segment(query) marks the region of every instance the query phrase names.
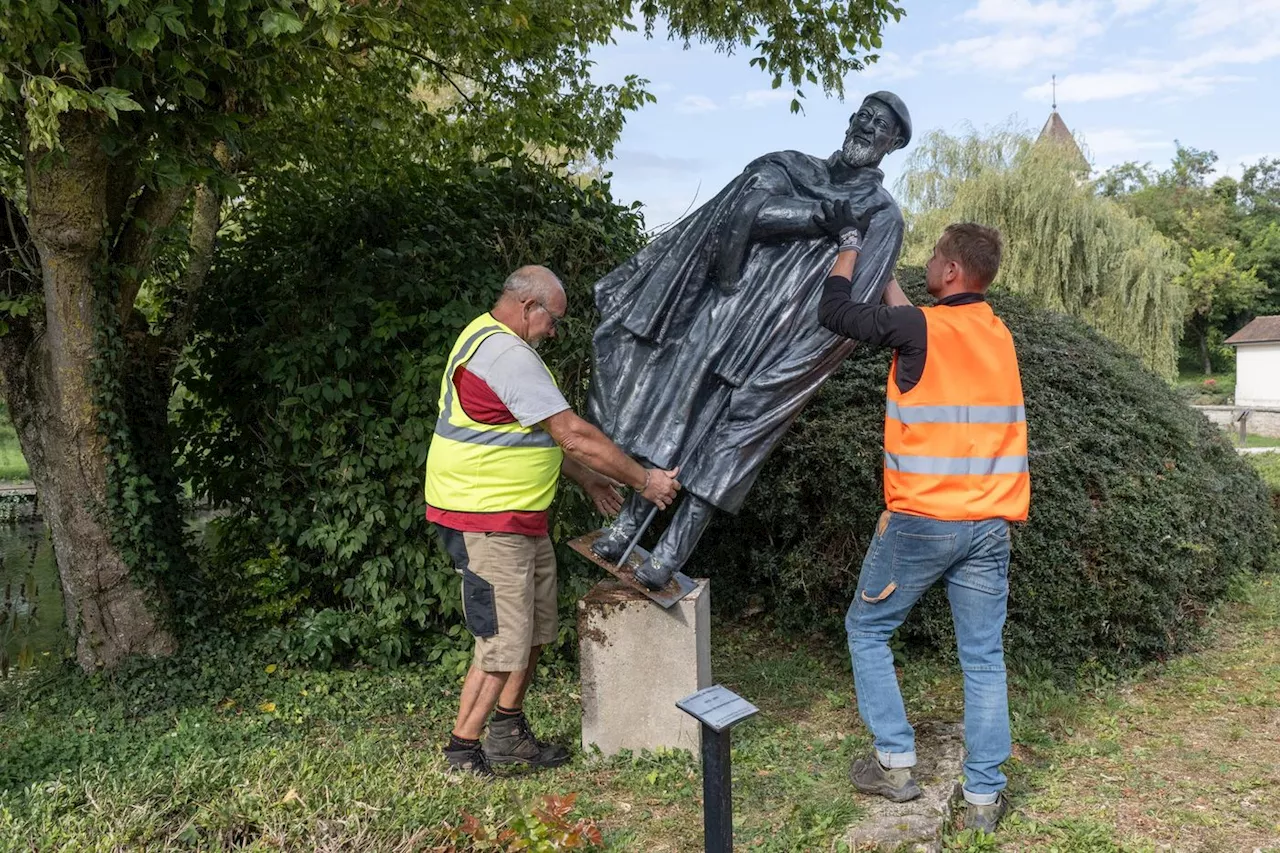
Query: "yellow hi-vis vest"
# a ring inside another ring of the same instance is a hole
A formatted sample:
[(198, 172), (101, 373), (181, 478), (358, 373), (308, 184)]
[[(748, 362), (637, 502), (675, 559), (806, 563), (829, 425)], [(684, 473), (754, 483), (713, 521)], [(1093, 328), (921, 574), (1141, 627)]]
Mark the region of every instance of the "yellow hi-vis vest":
[(430, 506), (449, 511), (478, 513), (546, 510), (554, 498), (564, 452), (548, 433), (536, 427), (527, 428), (514, 421), (507, 424), (486, 424), (471, 419), (459, 404), (453, 378), (457, 369), (471, 359), (482, 342), (494, 334), (514, 334), (488, 312), (472, 321), (459, 336), (451, 352), (442, 380), (437, 420), (426, 463), (425, 498)]

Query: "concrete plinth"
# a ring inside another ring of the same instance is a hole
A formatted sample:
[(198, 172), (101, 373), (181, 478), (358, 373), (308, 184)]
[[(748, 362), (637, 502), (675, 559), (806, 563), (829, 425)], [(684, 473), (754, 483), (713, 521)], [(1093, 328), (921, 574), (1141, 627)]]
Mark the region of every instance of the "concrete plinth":
[(606, 757), (626, 748), (635, 751), (660, 747), (700, 750), (700, 727), (694, 719), (675, 707), (675, 702), (711, 684), (710, 645), (710, 581), (698, 578), (696, 589), (668, 609), (657, 605), (639, 592), (611, 579), (600, 582), (578, 603), (583, 749), (588, 752), (595, 744)]

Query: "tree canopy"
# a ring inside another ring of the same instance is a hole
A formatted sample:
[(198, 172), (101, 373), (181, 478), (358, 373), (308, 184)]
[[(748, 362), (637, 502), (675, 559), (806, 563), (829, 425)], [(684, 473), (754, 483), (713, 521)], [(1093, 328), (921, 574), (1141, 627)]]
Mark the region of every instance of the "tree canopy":
[(1179, 280), (1189, 296), (1183, 352), (1207, 375), (1212, 372), (1214, 361), (1228, 362), (1230, 355), (1220, 343), (1255, 315), (1280, 313), (1280, 159), (1263, 159), (1243, 169), (1240, 180), (1226, 175), (1214, 178), (1218, 157), (1213, 151), (1202, 151), (1179, 144), (1167, 169), (1131, 162), (1113, 168), (1099, 178), (1100, 191), (1153, 223), (1159, 231), (1173, 241), (1188, 269)]
[(176, 643), (166, 610), (166, 580), (184, 572), (185, 547), (167, 411), (178, 357), (190, 341), (193, 319), (202, 303), (220, 296), (210, 278), (219, 232), (232, 241), (249, 220), (227, 222), (234, 205), (254, 204), (278, 177), (305, 174), (318, 183), (339, 185), (372, 161), (457, 162), (457, 157), (539, 150), (574, 156), (608, 156), (627, 112), (652, 99), (638, 77), (605, 84), (592, 79), (589, 51), (622, 30), (664, 26), (672, 39), (752, 51), (750, 62), (780, 84), (841, 94), (845, 75), (874, 60), (884, 22), (903, 13), (892, 0), (817, 3), (770, 0), (731, 2), (528, 0), (463, 5), (425, 0), (125, 0), (0, 0), (0, 192), (4, 207), (0, 235), (0, 381), (51, 528), (79, 662), (87, 668), (115, 665), (132, 653), (166, 654)]
[(935, 240), (949, 221), (973, 220), (999, 228), (1005, 239), (1005, 254), (995, 286), (1022, 293), (1038, 305), (1079, 317), (1141, 358), (1152, 369), (1168, 377), (1175, 373), (1177, 345), (1184, 321), (1185, 292), (1174, 283), (1182, 268), (1172, 244), (1145, 220), (1099, 194), (1077, 173), (1075, 152), (1051, 143), (1033, 143), (1029, 134), (1007, 126), (982, 134), (972, 130), (959, 137), (936, 130), (923, 138), (910, 157), (898, 189), (909, 216), (910, 229), (904, 256), (907, 263), (924, 263)]

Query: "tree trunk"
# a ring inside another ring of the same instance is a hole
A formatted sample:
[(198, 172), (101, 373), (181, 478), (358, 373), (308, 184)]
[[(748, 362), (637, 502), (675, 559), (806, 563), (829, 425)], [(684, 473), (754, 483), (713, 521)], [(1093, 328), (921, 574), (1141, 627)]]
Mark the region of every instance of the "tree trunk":
[(96, 357), (94, 335), (101, 313), (95, 297), (104, 274), (110, 162), (101, 147), (96, 119), (75, 110), (62, 115), (61, 140), (67, 151), (47, 157), (28, 153), (27, 172), (30, 231), (41, 257), (44, 303), (44, 332), (29, 335), (23, 352), (6, 354), (5, 393), (52, 538), (64, 592), (68, 630), (74, 640), (77, 661), (87, 671), (100, 667), (112, 668), (130, 654), (162, 655), (172, 653), (176, 645), (156, 602), (136, 581), (112, 540), (104, 513), (108, 487), (106, 457), (91, 371)]
[(1199, 332), (1199, 345), (1202, 362), (1203, 374), (1207, 377), (1212, 376), (1212, 365), (1207, 342), (1209, 334), (1207, 328), (1202, 328), (1198, 330)]

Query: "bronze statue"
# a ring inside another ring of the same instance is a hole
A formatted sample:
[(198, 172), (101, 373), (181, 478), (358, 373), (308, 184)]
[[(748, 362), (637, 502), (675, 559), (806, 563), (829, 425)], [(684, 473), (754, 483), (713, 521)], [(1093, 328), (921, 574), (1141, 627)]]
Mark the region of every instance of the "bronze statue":
[[(885, 155), (906, 145), (912, 133), (909, 112), (896, 94), (881, 91), (868, 96), (850, 120), (842, 148), (825, 159), (787, 150), (759, 157), (715, 197), (596, 283), (595, 296), (603, 320), (594, 335), (595, 363), (587, 415), (628, 453), (662, 469), (679, 465), (685, 496), (650, 556), (636, 572), (636, 579), (657, 590), (686, 562), (716, 509), (732, 513), (739, 509), (766, 458), (800, 410), (855, 345), (818, 326), (817, 305), (836, 251), (824, 222), (835, 202), (848, 202), (854, 211), (872, 214), (853, 280), (854, 299), (877, 302), (894, 270), (903, 237), (903, 218), (877, 167)], [(592, 545), (597, 556), (617, 562), (649, 514), (650, 504), (633, 494), (611, 528)]]

